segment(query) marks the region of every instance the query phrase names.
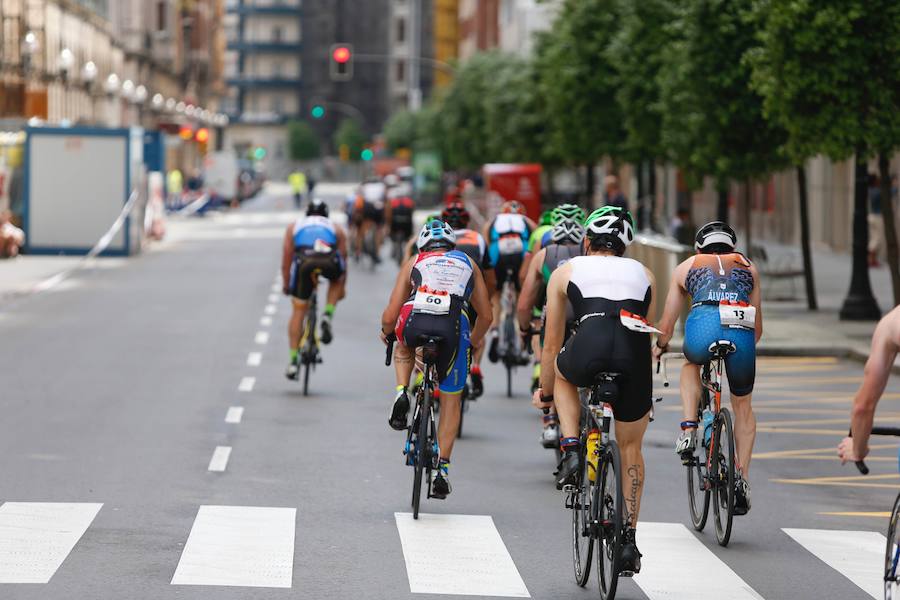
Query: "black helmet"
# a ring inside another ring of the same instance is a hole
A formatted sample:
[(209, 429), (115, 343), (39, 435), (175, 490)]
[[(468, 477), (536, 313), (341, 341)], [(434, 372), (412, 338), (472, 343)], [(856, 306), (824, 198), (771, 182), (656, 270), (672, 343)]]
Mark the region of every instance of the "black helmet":
[(698, 231), (695, 238), (695, 249), (699, 252), (717, 254), (732, 252), (734, 251), (737, 243), (737, 237), (733, 229), (726, 223), (719, 221), (713, 221), (702, 226)]
[(309, 216), (317, 216), (328, 217), (329, 213), (328, 205), (324, 201), (319, 198), (313, 198), (309, 203), (306, 214)]

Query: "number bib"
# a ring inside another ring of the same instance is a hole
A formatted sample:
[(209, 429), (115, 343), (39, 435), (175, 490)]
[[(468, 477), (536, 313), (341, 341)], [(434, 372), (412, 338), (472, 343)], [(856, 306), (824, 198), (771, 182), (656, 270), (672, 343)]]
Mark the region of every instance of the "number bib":
[(723, 300), (719, 306), (720, 319), (722, 327), (736, 329), (755, 330), (756, 308), (748, 303)]
[(413, 312), (440, 315), (449, 314), (451, 303), (451, 298), (449, 292), (442, 292), (428, 289), (423, 286), (418, 289), (413, 301)]
[(324, 254), (331, 253), (333, 250), (332, 246), (320, 239), (316, 239), (314, 242), (313, 249), (314, 252)]
[(501, 254), (505, 255), (514, 254), (521, 254), (524, 247), (522, 238), (518, 235), (508, 235), (500, 238), (498, 241), (498, 248)]

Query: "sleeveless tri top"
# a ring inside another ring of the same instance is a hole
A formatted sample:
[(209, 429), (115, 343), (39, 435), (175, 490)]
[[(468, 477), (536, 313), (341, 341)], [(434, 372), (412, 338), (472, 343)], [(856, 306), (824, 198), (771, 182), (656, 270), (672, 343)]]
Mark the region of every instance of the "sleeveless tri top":
[(635, 260), (621, 256), (595, 256), (578, 256), (570, 259), (571, 271), (567, 292), (568, 297), (573, 307), (576, 319), (580, 320), (589, 315), (605, 316), (617, 318), (620, 308), (647, 317), (651, 298), (651, 284), (643, 265)]
[(720, 254), (698, 254), (694, 258), (685, 280), (685, 288), (692, 298), (692, 305), (711, 304), (719, 304), (722, 300), (748, 302), (754, 286), (754, 281), (750, 266), (750, 261), (740, 253)]
[(471, 260), (467, 255), (457, 249), (445, 252), (427, 252), (419, 254), (412, 270), (413, 294), (419, 287), (424, 287), (434, 292), (447, 293), (451, 296), (463, 301), (469, 300), (473, 289), (473, 270)]
[(323, 242), (332, 249), (327, 251), (336, 250), (337, 246), (337, 234), (333, 223), (326, 217), (315, 215), (298, 218), (294, 225), (293, 232), (293, 237), (295, 249), (303, 249), (320, 247)]

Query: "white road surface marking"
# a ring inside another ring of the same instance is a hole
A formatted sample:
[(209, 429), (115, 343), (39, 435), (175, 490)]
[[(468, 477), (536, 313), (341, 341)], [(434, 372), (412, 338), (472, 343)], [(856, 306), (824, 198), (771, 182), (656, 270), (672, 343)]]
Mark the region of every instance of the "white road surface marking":
[(239, 383), (238, 390), (242, 392), (251, 392), (255, 385), (256, 377), (243, 377)]
[(268, 301), (273, 304), (278, 302), (279, 298), (278, 294), (273, 293), (268, 296)]
[(270, 304), (265, 307), (264, 312), (267, 315), (273, 315), (277, 313), (277, 306), (274, 304)]
[(266, 326), (271, 326), (273, 321), (271, 316), (263, 316), (260, 320), (260, 325), (263, 326), (268, 327)]
[(0, 583), (48, 583), (90, 525), (102, 506), (100, 503), (52, 503), (30, 502), (6, 502), (0, 508)]
[(244, 410), (244, 407), (239, 407), (233, 406), (228, 409), (225, 419), (225, 422), (231, 424), (238, 424), (241, 422)]
[(215, 472), (225, 472), (227, 465), (232, 449), (230, 446), (216, 446), (208, 467), (208, 471)]
[(249, 366), (258, 366), (261, 364), (262, 354), (261, 352), (250, 352), (248, 355), (246, 364)]
[(205, 505), (200, 507), (171, 583), (178, 585), (206, 585), (280, 588), (291, 588), (296, 508), (213, 506)]
[(411, 513), (394, 513), (403, 550), (411, 593), (445, 594), (512, 597), (531, 597), (490, 516), (434, 514), (420, 513), (418, 520), (414, 520)]
[(810, 529), (793, 529), (785, 528), (783, 531), (815, 556), (848, 579), (873, 598), (881, 600), (884, 596), (884, 559), (886, 540), (884, 534), (868, 531), (828, 530)]
[(686, 598), (693, 600), (762, 600), (761, 596), (680, 523), (654, 523), (640, 522), (637, 537), (639, 548), (643, 554), (641, 572), (634, 576), (634, 581), (651, 600)]
[(269, 333), (264, 331), (258, 331), (255, 336), (255, 343), (259, 345), (264, 345), (268, 343), (269, 339)]

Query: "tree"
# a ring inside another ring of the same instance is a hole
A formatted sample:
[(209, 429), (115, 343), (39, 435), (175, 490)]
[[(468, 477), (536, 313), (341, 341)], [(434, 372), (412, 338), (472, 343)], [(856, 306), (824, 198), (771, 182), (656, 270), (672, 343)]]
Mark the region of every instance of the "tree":
[(311, 160), (319, 158), (321, 154), (320, 141), (318, 136), (309, 124), (303, 121), (290, 121), (287, 126), (289, 155), (291, 160), (298, 161)]
[[(764, 95), (766, 111), (788, 131), (787, 149), (796, 161), (821, 153), (840, 161), (855, 155), (855, 172), (853, 234), (853, 268), (849, 291), (841, 310), (841, 319), (866, 320), (879, 318), (880, 311), (872, 293), (867, 264), (868, 225), (867, 159), (877, 154), (886, 155), (900, 145), (900, 34), (900, 6), (891, 0), (850, 0), (837, 4), (824, 0), (757, 0), (754, 16), (760, 23), (760, 48), (749, 57), (754, 67), (754, 86)], [(900, 283), (895, 268), (897, 257), (894, 251), (892, 268), (896, 302)]]
[(384, 126), (384, 133), (385, 141), (389, 150), (394, 151), (403, 148), (411, 149), (416, 141), (417, 131), (417, 114), (408, 110), (402, 110), (393, 114)]
[(342, 120), (334, 135), (334, 142), (336, 147), (347, 146), (351, 161), (358, 161), (367, 139), (360, 125), (353, 119), (348, 118)]
[(457, 73), (452, 84), (440, 100), (440, 116), (443, 138), (441, 145), (446, 167), (468, 169), (477, 168), (491, 160), (488, 148), (489, 139), (485, 111), (485, 98), (489, 94), (488, 83), (494, 74), (493, 70), (500, 59), (497, 51), (477, 53), (465, 63)]

